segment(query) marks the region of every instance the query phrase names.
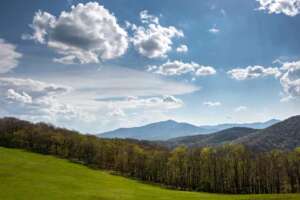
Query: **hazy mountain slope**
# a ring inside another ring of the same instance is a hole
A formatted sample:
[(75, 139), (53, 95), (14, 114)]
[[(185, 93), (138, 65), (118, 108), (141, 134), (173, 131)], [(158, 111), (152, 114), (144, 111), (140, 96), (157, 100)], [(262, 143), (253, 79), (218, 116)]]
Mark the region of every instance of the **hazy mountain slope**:
[(197, 126), (186, 123), (181, 123), (171, 120), (154, 123), (139, 127), (129, 128), (122, 128), (97, 135), (100, 137), (109, 138), (130, 138), (142, 140), (167, 140), (173, 138), (179, 137), (196, 135), (203, 134), (207, 134), (220, 131), (226, 129), (236, 127), (245, 127), (258, 129), (265, 128), (279, 121), (274, 119), (266, 122), (249, 123), (237, 124), (225, 124), (205, 126)]
[(131, 128), (122, 128), (112, 131), (101, 134), (97, 136), (108, 138), (131, 138), (145, 140), (165, 140), (170, 138), (196, 134), (201, 133), (205, 133), (212, 132), (212, 130), (202, 128), (186, 123), (179, 123), (172, 120), (168, 120), (168, 121), (159, 122), (150, 124), (144, 126)]
[(274, 149), (291, 150), (295, 148), (300, 146), (300, 115), (298, 115), (287, 119), (274, 125), (262, 130), (260, 130), (250, 135), (237, 139), (232, 143), (238, 143), (243, 144), (253, 149), (261, 151), (269, 150)]
[(216, 125), (202, 126), (200, 127), (208, 129), (213, 128), (219, 130), (223, 130), (235, 127), (241, 127), (257, 129), (263, 129), (275, 124), (281, 121), (276, 119), (272, 119), (265, 122), (261, 122), (247, 123), (234, 123), (222, 124)]
[(235, 128), (226, 129), (215, 133), (202, 135), (189, 136), (170, 139), (163, 144), (167, 145), (169, 147), (174, 147), (180, 145), (185, 145), (191, 147), (215, 146), (222, 145), (228, 143), (230, 143), (238, 138), (240, 138), (250, 134), (258, 130), (256, 129), (247, 128), (239, 127), (233, 127)]

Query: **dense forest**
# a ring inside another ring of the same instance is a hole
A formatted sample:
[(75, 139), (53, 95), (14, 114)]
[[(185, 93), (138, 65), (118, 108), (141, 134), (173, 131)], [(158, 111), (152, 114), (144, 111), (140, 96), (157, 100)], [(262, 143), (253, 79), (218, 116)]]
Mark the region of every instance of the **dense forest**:
[(101, 139), (91, 135), (84, 135), (66, 129), (58, 128), (48, 124), (42, 123), (35, 124), (13, 118), (4, 118), (0, 120), (0, 146), (23, 149), (44, 154), (49, 154), (64, 158), (96, 168), (114, 171), (125, 176), (136, 178), (140, 180), (158, 183), (171, 187), (183, 190), (188, 190), (223, 193), (232, 193), (236, 194), (251, 193), (275, 193), (300, 192), (300, 148), (287, 152), (276, 150), (265, 152), (253, 152), (241, 145), (226, 145), (219, 147), (188, 148), (183, 145), (171, 150), (153, 143), (130, 140), (106, 139)]

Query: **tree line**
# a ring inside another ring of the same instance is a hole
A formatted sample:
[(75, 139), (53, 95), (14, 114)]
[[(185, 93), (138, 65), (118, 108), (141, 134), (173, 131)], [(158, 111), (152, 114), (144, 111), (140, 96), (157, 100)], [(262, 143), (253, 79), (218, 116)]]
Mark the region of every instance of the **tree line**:
[(49, 124), (41, 123), (35, 124), (13, 118), (4, 118), (0, 120), (0, 146), (12, 148), (19, 148), (40, 153), (53, 155), (96, 168), (114, 171), (122, 175), (131, 177), (146, 181), (162, 184), (176, 189), (208, 192), (240, 194), (275, 193), (293, 193), (300, 192), (300, 148), (287, 152), (276, 150), (265, 152), (254, 152), (241, 145), (225, 145), (220, 147), (188, 148), (184, 146), (180, 146), (174, 149), (168, 149), (153, 143), (133, 140), (107, 139), (101, 139), (91, 135), (83, 135), (75, 131), (55, 127)]

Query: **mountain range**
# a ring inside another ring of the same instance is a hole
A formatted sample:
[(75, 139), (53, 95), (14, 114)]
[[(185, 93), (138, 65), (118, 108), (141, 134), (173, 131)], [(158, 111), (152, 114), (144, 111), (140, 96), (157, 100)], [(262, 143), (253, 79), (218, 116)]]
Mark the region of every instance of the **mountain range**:
[(178, 122), (171, 120), (158, 122), (139, 127), (127, 128), (122, 128), (107, 132), (96, 135), (103, 138), (121, 138), (123, 139), (128, 138), (142, 140), (149, 140), (153, 141), (158, 140), (165, 141), (174, 138), (188, 136), (199, 135), (203, 135), (217, 132), (235, 127), (240, 127), (254, 129), (263, 129), (272, 125), (279, 122), (279, 120), (274, 119), (264, 122), (249, 123), (245, 123), (237, 124), (239, 123), (225, 124), (213, 125), (197, 126), (187, 123)]
[(297, 147), (300, 147), (300, 115), (292, 117), (263, 129), (256, 129), (241, 127), (236, 127), (227, 129), (217, 132), (210, 134), (205, 134), (190, 136), (181, 137), (175, 138), (160, 142), (160, 144), (168, 147), (173, 148), (177, 146), (184, 145), (190, 147), (199, 147), (214, 146), (218, 146), (226, 144), (242, 144), (252, 150), (257, 151), (267, 151), (275, 149), (288, 150), (292, 150)]
[(259, 151), (265, 151), (273, 149), (292, 150), (297, 147), (300, 147), (300, 115), (296, 116), (293, 116), (281, 122), (275, 124), (269, 127), (239, 138), (236, 140), (232, 141), (232, 143), (237, 143), (242, 144), (254, 150)]
[[(229, 144), (240, 144), (256, 152), (271, 151), (269, 150), (277, 149), (287, 151), (292, 150), (298, 147), (300, 148), (300, 115), (297, 115), (276, 123), (265, 128), (261, 129), (245, 127), (233, 127), (211, 133), (193, 135), (191, 136), (183, 136), (157, 141), (159, 140), (152, 141), (131, 139), (127, 139), (127, 141), (140, 145), (147, 148), (158, 148), (164, 149), (168, 148), (172, 149), (178, 146), (184, 145), (188, 147), (214, 147)], [(71, 133), (78, 134), (80, 133), (56, 127), (55, 126), (43, 123), (33, 123), (13, 118), (0, 118), (0, 136), (2, 133), (2, 140), (0, 140), (0, 145), (6, 144), (7, 140), (5, 138), (7, 133), (21, 134), (28, 133), (30, 138), (36, 134), (35, 129), (47, 134), (48, 132), (57, 131), (58, 136), (60, 132), (65, 133)], [(173, 131), (178, 134), (196, 133), (199, 130), (208, 131), (206, 129), (185, 123), (178, 123), (174, 121), (166, 121), (164, 122), (151, 124), (143, 127), (152, 130), (147, 133), (154, 133), (152, 138), (157, 135), (155, 131), (162, 133), (168, 133), (168, 137), (174, 136)], [(35, 141), (39, 141), (40, 137), (34, 137)], [(139, 127), (133, 130), (142, 129)], [(130, 132), (130, 128), (125, 130)], [(180, 133), (177, 129), (178, 127), (181, 132)], [(115, 140), (119, 142), (123, 140)], [(95, 135), (90, 137), (95, 138)], [(249, 126), (251, 125), (247, 124), (245, 125)], [(159, 125), (165, 125), (163, 126), (157, 126)]]
[(231, 143), (231, 142), (243, 137), (247, 136), (259, 130), (257, 129), (248, 128), (242, 127), (234, 127), (217, 132), (209, 134), (203, 134), (191, 136), (187, 136), (169, 139), (169, 140), (160, 142), (162, 145), (167, 146), (173, 148), (177, 146), (184, 145), (190, 147), (196, 147), (215, 146), (219, 146), (227, 143)]

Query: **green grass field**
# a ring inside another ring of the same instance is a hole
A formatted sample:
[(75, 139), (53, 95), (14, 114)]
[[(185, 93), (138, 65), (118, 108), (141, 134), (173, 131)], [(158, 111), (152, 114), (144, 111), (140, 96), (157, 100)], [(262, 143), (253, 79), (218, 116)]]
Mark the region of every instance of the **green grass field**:
[(87, 200), (151, 200), (211, 200), (218, 199), (222, 200), (237, 199), (249, 200), (266, 199), (300, 199), (300, 194), (272, 195), (223, 195), (204, 193), (175, 191), (166, 189), (117, 176), (112, 175), (106, 172), (98, 170), (94, 170), (79, 164), (72, 163), (66, 160), (56, 158), (52, 156), (48, 156), (26, 152), (21, 150), (2, 148), (0, 146), (0, 200), (43, 200), (41, 199), (58, 200)]

